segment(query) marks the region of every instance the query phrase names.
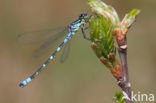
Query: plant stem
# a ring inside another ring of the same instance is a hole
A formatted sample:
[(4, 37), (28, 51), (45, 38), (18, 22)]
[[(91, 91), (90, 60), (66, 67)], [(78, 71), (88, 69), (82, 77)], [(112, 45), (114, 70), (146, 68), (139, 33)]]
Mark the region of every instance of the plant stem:
[[(124, 42), (120, 45), (119, 43), (119, 54), (121, 61), (121, 62), (123, 73), (122, 79), (118, 80), (119, 82), (119, 84), (118, 84), (121, 88), (128, 98), (126, 98), (126, 103), (133, 103), (132, 98), (131, 85), (130, 84), (128, 71), (127, 60), (127, 40), (125, 36)], [(123, 49), (122, 46), (125, 46)]]
[[(125, 83), (121, 85), (123, 85), (122, 89), (128, 96), (130, 100), (131, 100), (131, 95), (132, 97), (131, 92), (131, 88), (130, 84), (128, 71), (127, 62), (127, 50), (124, 52), (119, 52), (120, 58), (121, 58), (121, 62), (123, 70), (123, 83)], [(131, 101), (127, 100), (126, 99), (126, 103), (134, 103)]]

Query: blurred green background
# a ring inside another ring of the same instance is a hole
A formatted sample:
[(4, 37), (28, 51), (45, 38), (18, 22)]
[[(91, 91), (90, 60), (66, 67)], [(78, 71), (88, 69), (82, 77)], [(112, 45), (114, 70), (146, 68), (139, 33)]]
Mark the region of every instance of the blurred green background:
[[(112, 103), (113, 97), (116, 91), (120, 91), (120, 88), (116, 85), (116, 81), (111, 74), (97, 58), (93, 52), (90, 46), (90, 42), (83, 39), (81, 33), (77, 33), (72, 40), (70, 54), (67, 60), (64, 64), (59, 64), (59, 58), (60, 52), (57, 56), (37, 78), (27, 86), (23, 88), (19, 88), (18, 84), (32, 74), (47, 58), (53, 50), (48, 51), (39, 58), (36, 59), (32, 57), (33, 51), (38, 48), (40, 44), (21, 45), (17, 40), (17, 35), (22, 32), (29, 31), (65, 26), (77, 19), (78, 15), (81, 13), (87, 12), (90, 10), (87, 4), (87, 0), (18, 0), (0, 0), (0, 70), (0, 103)], [(156, 0), (102, 0), (105, 2), (113, 6), (117, 11), (121, 19), (123, 18), (125, 14), (134, 8), (137, 8), (141, 10), (141, 12), (137, 18), (137, 21), (128, 32), (128, 64), (130, 77), (132, 88), (135, 93), (139, 92), (149, 94), (156, 94), (156, 70), (155, 66), (156, 62), (156, 45), (156, 31), (155, 27), (156, 21)]]

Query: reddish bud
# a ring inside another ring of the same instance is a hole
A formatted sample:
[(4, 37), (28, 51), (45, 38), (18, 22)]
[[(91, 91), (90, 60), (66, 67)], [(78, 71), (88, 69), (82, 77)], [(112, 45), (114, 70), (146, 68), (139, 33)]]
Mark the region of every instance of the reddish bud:
[(118, 79), (122, 78), (123, 72), (122, 74), (122, 69), (120, 65), (120, 63), (119, 63), (115, 66), (114, 70), (112, 67), (110, 70), (114, 77)]
[(112, 64), (115, 60), (115, 57), (113, 53), (110, 53), (109, 55), (109, 59)]
[(106, 67), (111, 68), (111, 66), (108, 62), (104, 57), (100, 57), (100, 60)]

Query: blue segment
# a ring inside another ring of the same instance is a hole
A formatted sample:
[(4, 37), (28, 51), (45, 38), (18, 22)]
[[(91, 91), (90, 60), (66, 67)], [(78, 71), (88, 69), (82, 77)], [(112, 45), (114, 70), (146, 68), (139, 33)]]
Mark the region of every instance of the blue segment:
[(27, 84), (26, 80), (25, 82), (24, 80), (21, 84), (24, 86)]
[(66, 37), (64, 40), (64, 42), (65, 44), (68, 40)]
[(59, 52), (61, 48), (59, 46), (57, 49), (57, 52)]
[(30, 82), (31, 82), (32, 79), (30, 77), (28, 78), (24, 81), (19, 84), (19, 85), (21, 88), (28, 84)]
[(67, 38), (71, 37), (72, 33), (71, 32), (67, 35), (66, 39)]
[(52, 60), (53, 58), (53, 56), (49, 56), (51, 57), (48, 59)]
[(80, 25), (80, 23), (76, 24), (72, 27), (76, 30), (78, 30)]
[(75, 28), (77, 31), (78, 29), (80, 25), (81, 24), (77, 24), (76, 23)]
[(32, 79), (30, 77), (26, 79), (27, 84), (28, 83), (31, 82)]
[(40, 72), (36, 72), (36, 75), (40, 74), (38, 73)]
[(41, 66), (45, 67), (47, 65), (44, 64)]

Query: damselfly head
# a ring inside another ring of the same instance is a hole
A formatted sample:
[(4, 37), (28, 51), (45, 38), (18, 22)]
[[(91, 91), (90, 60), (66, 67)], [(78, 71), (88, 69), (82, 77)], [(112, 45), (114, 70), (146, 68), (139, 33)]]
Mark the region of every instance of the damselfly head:
[(80, 14), (79, 17), (79, 19), (86, 19), (84, 20), (88, 19), (88, 15), (86, 14)]

